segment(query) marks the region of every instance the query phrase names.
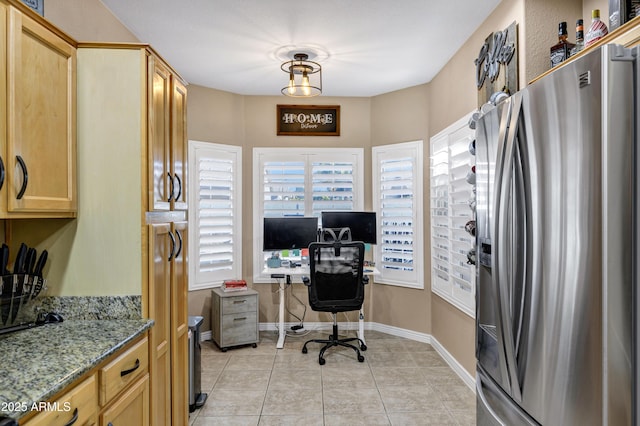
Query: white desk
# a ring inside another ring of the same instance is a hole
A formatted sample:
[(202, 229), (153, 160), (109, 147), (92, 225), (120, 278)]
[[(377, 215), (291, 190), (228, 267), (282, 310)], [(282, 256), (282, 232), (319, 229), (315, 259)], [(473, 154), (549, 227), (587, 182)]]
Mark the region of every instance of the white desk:
[[(279, 335), (276, 348), (281, 349), (283, 348), (286, 335), (284, 315), (285, 317), (285, 299), (286, 277), (287, 276), (309, 276), (310, 269), (307, 265), (306, 267), (300, 267), (290, 268), (286, 267), (272, 268), (266, 267), (263, 270), (263, 274), (268, 275), (284, 275), (285, 277), (283, 280), (284, 286), (279, 282)], [(365, 342), (364, 335), (364, 315), (362, 307), (359, 312), (358, 329), (358, 338)], [(381, 274), (375, 267), (368, 266), (364, 268), (364, 275), (372, 276)]]

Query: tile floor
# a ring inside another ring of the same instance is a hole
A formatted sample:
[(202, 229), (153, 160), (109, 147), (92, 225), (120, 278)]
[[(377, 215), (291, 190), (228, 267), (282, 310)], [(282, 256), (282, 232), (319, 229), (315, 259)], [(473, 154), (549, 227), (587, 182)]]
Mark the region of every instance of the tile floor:
[(274, 348), (277, 337), (274, 331), (263, 332), (257, 348), (243, 347), (221, 352), (212, 341), (202, 342), (202, 391), (209, 394), (206, 405), (190, 414), (190, 426), (224, 425), (420, 425), (475, 425), (475, 395), (447, 365), (430, 345), (374, 331), (366, 331), (365, 336), (368, 349), (364, 352), (365, 362), (359, 363), (353, 350), (344, 348), (331, 348), (325, 353), (326, 365), (318, 365), (319, 344), (310, 344), (308, 354), (301, 354), (301, 347), (306, 340), (313, 338), (326, 338), (328, 332), (311, 332), (303, 336), (287, 336), (283, 350)]

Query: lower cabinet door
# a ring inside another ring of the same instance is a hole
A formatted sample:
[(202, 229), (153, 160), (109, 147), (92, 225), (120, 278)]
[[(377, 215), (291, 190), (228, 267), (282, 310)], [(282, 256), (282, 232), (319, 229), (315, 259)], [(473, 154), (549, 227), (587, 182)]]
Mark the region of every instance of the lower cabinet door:
[(140, 380), (133, 385), (102, 414), (100, 424), (103, 426), (121, 426), (134, 425), (149, 426), (149, 375), (145, 374)]

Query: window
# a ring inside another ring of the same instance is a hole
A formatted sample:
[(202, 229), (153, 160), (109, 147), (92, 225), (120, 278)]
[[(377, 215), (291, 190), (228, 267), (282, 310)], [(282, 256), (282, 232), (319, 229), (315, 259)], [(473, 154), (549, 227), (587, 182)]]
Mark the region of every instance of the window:
[(242, 210), (241, 206), (242, 170), (242, 151), (241, 147), (194, 141), (189, 141), (190, 196), (189, 201), (190, 240), (189, 279), (189, 290), (209, 288), (220, 285), (225, 279), (242, 279), (242, 257), (241, 236)]
[(466, 224), (472, 222), (475, 229), (475, 216), (474, 211), (475, 203), (474, 188), (467, 178), (472, 173), (472, 167), (475, 162), (469, 147), (476, 133), (468, 127), (469, 114), (431, 138), (430, 180), (431, 230), (431, 285), (432, 291), (470, 316), (475, 316), (475, 267), (467, 263), (467, 254), (475, 245), (475, 237), (466, 230)]
[(375, 251), (376, 266), (382, 275), (375, 277), (375, 282), (415, 288), (424, 288), (423, 271), (423, 230), (422, 169), (423, 141), (416, 141), (375, 147), (372, 150), (373, 204), (377, 215), (379, 236)]
[(269, 253), (263, 253), (262, 221), (264, 217), (307, 216), (320, 216), (321, 211), (334, 210), (361, 210), (363, 206), (363, 150), (348, 148), (255, 148), (253, 152), (254, 189), (254, 282), (267, 282), (270, 277), (261, 274), (264, 267), (264, 262)]

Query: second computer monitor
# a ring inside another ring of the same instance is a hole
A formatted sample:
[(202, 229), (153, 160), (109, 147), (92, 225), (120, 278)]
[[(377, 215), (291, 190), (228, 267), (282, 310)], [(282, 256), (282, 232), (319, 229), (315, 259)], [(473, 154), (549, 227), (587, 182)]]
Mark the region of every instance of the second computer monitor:
[(376, 212), (340, 211), (326, 211), (321, 214), (322, 228), (343, 228), (348, 227), (351, 231), (351, 237), (352, 241), (361, 241), (370, 244), (377, 244), (376, 219)]

